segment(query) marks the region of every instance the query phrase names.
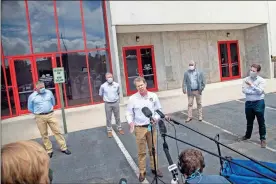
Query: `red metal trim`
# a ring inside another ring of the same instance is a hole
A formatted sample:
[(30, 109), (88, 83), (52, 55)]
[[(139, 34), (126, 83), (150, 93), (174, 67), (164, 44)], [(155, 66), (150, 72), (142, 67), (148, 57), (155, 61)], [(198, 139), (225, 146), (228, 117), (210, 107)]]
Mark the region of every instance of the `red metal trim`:
[(61, 51), (61, 47), (60, 42), (59, 33), (58, 18), (57, 9), (56, 4), (56, 0), (53, 0), (54, 15), (55, 22), (56, 28), (56, 32), (58, 43), (58, 51)]
[(80, 0), (80, 6), (81, 20), (82, 29), (84, 42), (84, 49), (87, 50), (86, 34), (85, 24), (84, 17), (83, 9), (82, 0)]
[(155, 54), (154, 50), (154, 46), (151, 47), (152, 57), (152, 63), (153, 67), (154, 81), (154, 86), (155, 86), (152, 90), (154, 91), (158, 91), (159, 87), (158, 89), (158, 82), (156, 68)]
[(4, 84), (5, 82), (7, 96), (9, 109), (10, 114), (9, 116), (13, 115), (12, 114), (11, 106), (9, 93), (8, 88), (7, 80), (6, 73), (5, 62), (4, 57), (2, 51), (1, 53), (2, 61), (1, 66), (3, 69), (3, 74), (2, 74), (4, 77)]
[(33, 55), (33, 47), (32, 40), (31, 29), (29, 15), (28, 3), (27, 0), (25, 0), (25, 5), (26, 15), (26, 19), (28, 27), (28, 34), (30, 45), (30, 51)]
[(103, 14), (105, 29), (106, 41), (108, 56), (109, 63), (110, 67), (110, 72), (113, 73), (112, 62), (110, 46), (109, 33), (108, 23), (107, 14), (107, 7), (106, 0), (103, 0), (102, 2)]
[[(240, 56), (238, 40), (232, 40), (228, 41), (218, 41), (218, 53), (219, 61), (220, 77), (221, 81), (225, 81), (237, 79), (241, 78), (240, 63)], [(220, 50), (220, 44), (226, 44), (227, 46), (228, 65), (229, 71), (230, 76), (228, 77), (222, 77), (222, 70), (221, 65), (222, 65), (221, 61)], [(233, 76), (232, 73), (232, 62), (230, 46), (231, 43), (236, 43), (237, 45), (238, 64), (239, 71), (239, 75), (237, 76)]]
[[(81, 20), (82, 28), (84, 43), (84, 47), (86, 51), (87, 49), (86, 34), (85, 28), (84, 25), (85, 23), (84, 22), (83, 11), (82, 0), (80, 0), (80, 4)], [(86, 63), (88, 71), (88, 78), (90, 95), (91, 103), (93, 103), (93, 93), (91, 85), (90, 73), (90, 69), (88, 59), (88, 52), (84, 53), (86, 54)]]
[(84, 52), (93, 52), (105, 50), (106, 51), (108, 50), (105, 48), (96, 48), (98, 49), (94, 49), (80, 50), (65, 51), (53, 52), (38, 53), (30, 54), (22, 55), (8, 56), (4, 56), (4, 58), (23, 58), (27, 57), (38, 56), (42, 54), (43, 55), (59, 54), (69, 53)]
[(148, 88), (148, 91), (158, 91), (158, 85), (156, 71), (156, 66), (154, 53), (154, 49), (153, 45), (144, 45), (140, 46), (130, 46), (124, 47), (122, 48), (123, 54), (123, 59), (125, 75), (126, 84), (127, 94), (128, 96), (133, 94), (136, 93), (136, 89), (135, 91), (131, 91), (129, 88), (128, 83), (129, 83), (128, 76), (127, 66), (126, 59), (126, 53), (125, 55), (126, 50), (136, 50), (137, 54), (138, 70), (140, 76), (143, 76), (142, 64), (141, 55), (140, 49), (151, 49), (152, 53), (152, 63), (153, 67), (154, 81), (154, 87), (152, 88)]

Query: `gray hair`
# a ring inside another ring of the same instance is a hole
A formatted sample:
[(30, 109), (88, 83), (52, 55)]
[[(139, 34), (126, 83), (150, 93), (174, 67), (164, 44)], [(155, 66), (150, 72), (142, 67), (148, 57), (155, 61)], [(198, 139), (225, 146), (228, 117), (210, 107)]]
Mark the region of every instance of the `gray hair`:
[(134, 79), (134, 84), (135, 86), (137, 82), (141, 82), (142, 81), (145, 85), (146, 83), (146, 81), (144, 77), (140, 77), (140, 76)]
[(36, 82), (36, 87), (41, 86), (39, 85), (44, 85), (44, 82), (39, 80)]
[(189, 64), (192, 64), (196, 65), (196, 62), (194, 60), (190, 60)]
[(108, 71), (105, 75), (105, 76), (110, 75), (114, 76), (113, 75), (113, 74), (109, 72)]

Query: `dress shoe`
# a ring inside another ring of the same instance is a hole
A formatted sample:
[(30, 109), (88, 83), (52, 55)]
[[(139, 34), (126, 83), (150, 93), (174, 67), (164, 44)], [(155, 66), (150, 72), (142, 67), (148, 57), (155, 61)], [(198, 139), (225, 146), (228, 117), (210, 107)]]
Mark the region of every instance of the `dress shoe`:
[(143, 182), (145, 179), (146, 172), (142, 173), (140, 173), (139, 178), (139, 182)]
[(67, 149), (61, 152), (65, 153), (66, 155), (70, 155), (72, 153)]
[(124, 131), (121, 129), (120, 128), (119, 133), (122, 135), (124, 135)]
[(245, 136), (242, 137), (237, 140), (240, 141), (244, 141), (249, 139), (251, 138), (248, 138)]
[(266, 144), (267, 145), (265, 140), (261, 140), (261, 148), (266, 148)]
[(53, 152), (49, 152), (51, 153), (48, 153), (48, 155), (51, 159), (53, 155)]
[[(162, 172), (158, 169), (157, 170), (157, 176), (159, 177), (163, 177), (163, 176)], [(151, 173), (156, 174), (156, 171), (154, 170), (151, 171), (153, 172)]]
[(188, 118), (184, 121), (187, 123), (191, 121), (192, 119), (193, 118)]
[(111, 131), (108, 131), (108, 138), (112, 138), (113, 136)]

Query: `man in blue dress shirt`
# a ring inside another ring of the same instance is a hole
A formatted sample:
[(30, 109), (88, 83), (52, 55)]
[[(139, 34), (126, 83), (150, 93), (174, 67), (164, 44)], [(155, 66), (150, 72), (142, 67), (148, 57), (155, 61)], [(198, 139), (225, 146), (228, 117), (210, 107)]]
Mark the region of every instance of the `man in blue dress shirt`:
[(264, 148), (266, 147), (266, 130), (264, 114), (265, 112), (265, 102), (264, 100), (265, 94), (264, 90), (265, 86), (265, 81), (261, 76), (260, 78), (259, 73), (261, 70), (261, 66), (257, 64), (252, 64), (250, 72), (250, 76), (245, 78), (242, 87), (242, 92), (246, 95), (245, 111), (247, 122), (247, 128), (245, 136), (242, 137), (242, 140), (246, 140), (251, 138), (251, 136), (253, 129), (253, 124), (256, 116), (259, 126), (259, 131), (261, 143), (261, 147)]
[(35, 115), (35, 119), (39, 130), (46, 150), (50, 158), (52, 157), (53, 153), (52, 143), (51, 142), (48, 136), (48, 129), (47, 125), (50, 127), (59, 145), (62, 152), (68, 155), (72, 153), (67, 149), (66, 142), (59, 129), (58, 123), (55, 117), (54, 118), (54, 113), (53, 109), (55, 104), (55, 99), (51, 91), (47, 89), (45, 89), (45, 85), (42, 81), (38, 81), (36, 84), (36, 91), (35, 91), (29, 96), (28, 101), (28, 110)]

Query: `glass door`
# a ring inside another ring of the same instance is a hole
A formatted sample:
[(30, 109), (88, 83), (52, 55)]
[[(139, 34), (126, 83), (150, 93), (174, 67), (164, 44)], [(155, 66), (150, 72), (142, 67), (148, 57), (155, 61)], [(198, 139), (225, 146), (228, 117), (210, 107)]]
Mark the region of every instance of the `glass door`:
[(16, 111), (18, 115), (29, 113), (27, 107), (28, 101), (28, 97), (34, 92), (36, 82), (39, 80), (44, 81), (46, 89), (51, 90), (55, 96), (56, 102), (55, 108), (59, 107), (59, 98), (57, 98), (57, 85), (54, 84), (53, 79), (53, 73), (52, 69), (55, 65), (55, 58), (51, 55), (46, 56), (39, 56), (14, 58), (10, 59), (10, 67), (12, 74), (12, 83), (15, 99), (16, 107)]
[(45, 88), (51, 91), (52, 91), (53, 94), (55, 98), (55, 104), (56, 104), (54, 108), (58, 108), (59, 100), (58, 86), (54, 83), (53, 72), (53, 67), (56, 67), (56, 58), (52, 55), (45, 55), (41, 56), (35, 56), (33, 57), (35, 72), (35, 81), (43, 81), (45, 85)]
[(12, 76), (12, 86), (15, 96), (16, 109), (16, 113), (19, 115), (21, 114), (28, 113), (27, 105), (28, 99), (28, 98), (33, 91), (34, 90), (35, 82), (34, 65), (33, 67), (32, 57), (27, 57), (25, 58), (14, 58), (9, 60), (10, 64)]
[(129, 95), (134, 94), (137, 90), (134, 84), (134, 79), (139, 76), (140, 76), (144, 77), (147, 83), (147, 89), (150, 91), (157, 91), (156, 67), (155, 68), (154, 51), (153, 46), (134, 46), (132, 47), (124, 47), (123, 50), (123, 54), (125, 73), (126, 83), (127, 95)]
[(239, 55), (238, 42), (236, 41), (220, 41), (219, 43), (218, 41), (218, 46), (219, 62), (220, 66), (221, 81), (236, 79), (240, 78), (241, 77), (240, 70), (240, 64)]

